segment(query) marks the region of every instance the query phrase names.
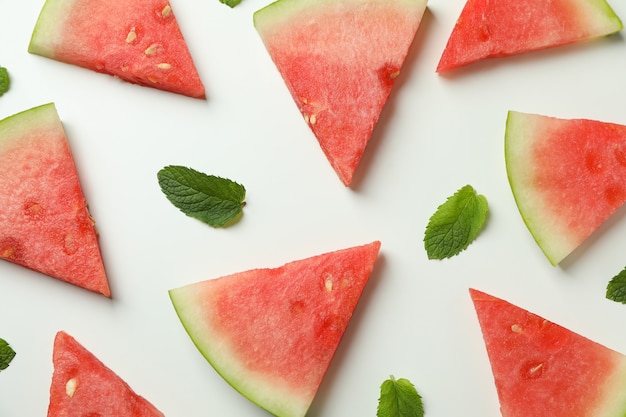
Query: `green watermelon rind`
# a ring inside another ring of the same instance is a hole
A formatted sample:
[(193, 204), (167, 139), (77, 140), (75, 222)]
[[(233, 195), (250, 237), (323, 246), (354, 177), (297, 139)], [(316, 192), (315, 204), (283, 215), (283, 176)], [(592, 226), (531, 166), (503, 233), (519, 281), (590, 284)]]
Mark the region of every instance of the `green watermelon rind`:
[[(293, 1), (287, 2), (280, 0), (276, 0), (253, 13), (253, 19), (254, 27), (261, 33), (271, 29), (282, 22), (288, 21), (293, 17), (300, 15), (303, 12), (311, 9), (311, 1)], [(358, 7), (358, 3), (366, 4), (378, 2), (383, 4), (389, 0), (352, 0), (349, 2)], [(419, 3), (423, 4), (425, 9), (426, 0), (398, 0), (394, 3), (405, 3), (409, 6)], [(316, 0), (315, 7), (319, 7), (321, 11), (324, 4), (336, 4), (338, 0)]]
[(28, 52), (34, 54), (47, 57), (54, 57), (60, 34), (59, 29), (62, 27), (67, 15), (67, 12), (77, 0), (56, 0), (54, 1), (45, 1), (39, 16), (36, 22), (28, 47)]
[(52, 128), (58, 128), (58, 119), (56, 116), (56, 109), (54, 103), (47, 103), (25, 110), (21, 111), (5, 118), (0, 121), (0, 150), (3, 143), (6, 144), (14, 140), (19, 140), (19, 136), (15, 133), (24, 133), (30, 131), (33, 125), (44, 126), (49, 126)]
[(177, 315), (181, 320), (182, 325), (196, 347), (211, 366), (230, 386), (256, 405), (278, 416), (303, 416), (309, 407), (309, 402), (294, 402), (294, 397), (290, 390), (284, 387), (281, 397), (285, 401), (278, 402), (266, 400), (276, 397), (277, 385), (271, 385), (260, 375), (253, 375), (241, 366), (237, 360), (232, 359), (229, 346), (204, 343), (203, 339), (210, 337), (211, 329), (201, 325), (201, 319), (192, 320), (188, 319), (193, 315), (193, 309), (187, 307), (194, 304), (196, 288), (193, 284), (185, 287), (169, 290), (169, 296)]
[(604, 392), (603, 399), (599, 401), (596, 409), (589, 415), (595, 417), (622, 417), (626, 416), (626, 356), (623, 356), (617, 365), (613, 373), (607, 379), (603, 388)]
[(513, 194), (516, 205), (526, 226), (534, 239), (552, 265), (557, 265), (573, 248), (566, 230), (562, 230), (549, 214), (549, 211), (534, 191), (533, 182), (533, 174), (529, 167), (535, 166), (528, 149), (532, 145), (527, 142), (528, 138), (536, 137), (535, 130), (539, 130), (541, 122), (545, 120), (542, 116), (532, 115), (514, 111), (508, 111), (505, 134), (505, 158), (508, 181)]

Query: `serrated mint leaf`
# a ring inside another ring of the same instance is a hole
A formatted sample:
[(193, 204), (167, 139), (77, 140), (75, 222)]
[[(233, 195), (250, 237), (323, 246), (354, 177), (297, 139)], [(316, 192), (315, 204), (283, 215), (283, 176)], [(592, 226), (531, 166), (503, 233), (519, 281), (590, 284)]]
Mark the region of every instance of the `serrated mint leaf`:
[(466, 185), (460, 189), (444, 203), (438, 207), (436, 211), (431, 217), (425, 231), (424, 238), (424, 244), (429, 259), (442, 259), (454, 256), (465, 250), (476, 237), (486, 222), (488, 210), (488, 203), (485, 197), (477, 194), (472, 186)]
[(0, 338), (0, 371), (5, 370), (13, 359), (15, 357), (16, 353), (6, 341)]
[(607, 286), (606, 293), (606, 298), (610, 300), (626, 304), (626, 268), (611, 279)]
[(171, 203), (187, 215), (214, 227), (225, 227), (234, 223), (242, 216), (246, 191), (243, 186), (231, 180), (203, 173), (187, 167), (171, 165), (165, 167), (158, 172), (157, 177), (161, 189)]
[(1, 96), (9, 90), (10, 86), (10, 79), (8, 71), (6, 68), (0, 66), (0, 96)]
[(424, 412), (422, 398), (419, 394), (414, 386), (409, 380), (402, 378), (396, 380), (392, 375), (389, 379), (384, 381), (380, 388), (380, 396), (377, 411), (377, 417), (424, 417)]

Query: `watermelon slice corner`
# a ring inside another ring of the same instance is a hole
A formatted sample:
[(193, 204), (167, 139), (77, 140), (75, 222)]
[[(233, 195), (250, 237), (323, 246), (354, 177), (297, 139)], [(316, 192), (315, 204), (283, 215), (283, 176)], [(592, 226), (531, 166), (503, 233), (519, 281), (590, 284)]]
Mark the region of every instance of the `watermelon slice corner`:
[(626, 415), (626, 356), (513, 304), (471, 287), (470, 292), (482, 333), (493, 375), (503, 417), (616, 417)]
[(58, 331), (55, 337), (53, 351), (53, 365), (54, 369), (50, 389), (50, 398), (47, 417), (91, 416), (106, 417), (165, 417), (162, 413), (152, 404), (143, 397), (135, 393), (129, 385), (113, 371), (104, 364), (73, 337), (64, 331)]
[(254, 13), (254, 25), (304, 119), (318, 141), (324, 154), (344, 185), (349, 186), (397, 77), (401, 70), (426, 8), (427, 0), (278, 0)]
[(101, 254), (95, 222), (89, 213), (63, 126), (53, 102), (20, 112), (0, 121), (0, 258), (103, 295), (112, 297)]
[(197, 348), (212, 366), (229, 384), (252, 402), (276, 416), (287, 417), (305, 417), (346, 329), (372, 271), (380, 249), (380, 242), (376, 242), (335, 251), (288, 263), (278, 268), (255, 269), (201, 282), (170, 290), (169, 294), (178, 317)]
[(613, 34), (623, 29), (623, 23), (605, 0), (523, 0), (507, 1), (467, 0), (454, 26), (440, 59), (436, 71), (442, 73), (488, 58), (505, 57), (595, 39)]

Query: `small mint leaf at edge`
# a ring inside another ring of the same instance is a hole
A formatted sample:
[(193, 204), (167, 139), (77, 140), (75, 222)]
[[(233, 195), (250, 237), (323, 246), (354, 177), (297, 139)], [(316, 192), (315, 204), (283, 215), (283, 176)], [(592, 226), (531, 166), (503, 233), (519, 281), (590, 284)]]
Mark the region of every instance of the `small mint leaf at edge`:
[(606, 293), (606, 298), (610, 300), (624, 304), (626, 304), (626, 268), (625, 268), (611, 279), (607, 286)]
[(11, 347), (5, 340), (0, 338), (0, 371), (5, 370), (13, 359), (15, 357), (16, 353)]

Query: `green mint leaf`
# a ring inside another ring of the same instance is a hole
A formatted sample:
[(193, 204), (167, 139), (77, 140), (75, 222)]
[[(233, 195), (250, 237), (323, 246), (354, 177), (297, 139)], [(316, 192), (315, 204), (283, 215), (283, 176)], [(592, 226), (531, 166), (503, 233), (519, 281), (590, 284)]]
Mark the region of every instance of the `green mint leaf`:
[(6, 68), (0, 66), (0, 96), (1, 96), (9, 90), (10, 86), (10, 79), (8, 71)]
[(231, 180), (202, 173), (191, 168), (180, 166), (166, 166), (158, 172), (157, 177), (161, 189), (171, 203), (187, 215), (214, 227), (227, 227), (238, 221), (242, 215), (246, 191), (243, 186)]
[(220, 0), (220, 2), (227, 5), (232, 8), (238, 5), (241, 1), (242, 0)]
[(606, 298), (610, 300), (626, 304), (626, 268), (611, 279), (607, 286), (606, 293)]
[(424, 234), (424, 244), (429, 259), (442, 259), (454, 256), (465, 250), (476, 237), (486, 222), (488, 210), (488, 204), (485, 197), (477, 194), (472, 186), (466, 185), (460, 189), (444, 203), (438, 207), (435, 213), (431, 217)]
[(380, 388), (380, 396), (377, 411), (377, 417), (424, 417), (424, 412), (422, 398), (418, 393), (415, 387), (409, 380), (402, 378), (396, 380), (392, 375), (389, 379), (384, 381)]
[(5, 370), (13, 359), (15, 357), (16, 353), (10, 346), (6, 341), (0, 338), (0, 371)]

